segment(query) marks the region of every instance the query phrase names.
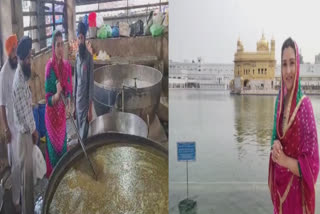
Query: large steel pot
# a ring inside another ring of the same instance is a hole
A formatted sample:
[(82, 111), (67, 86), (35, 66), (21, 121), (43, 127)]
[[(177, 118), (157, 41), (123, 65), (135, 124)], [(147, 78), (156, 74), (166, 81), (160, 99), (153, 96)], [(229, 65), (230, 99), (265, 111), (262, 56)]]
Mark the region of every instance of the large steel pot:
[[(91, 185), (89, 202), (85, 195), (70, 195), (68, 198), (60, 197), (60, 194), (68, 196), (71, 190), (67, 189), (61, 191), (61, 185), (68, 176), (70, 171), (77, 169), (76, 167), (81, 163), (79, 170), (88, 173), (86, 179), (90, 178), (89, 173), (91, 172), (86, 164), (80, 145), (67, 152), (58, 163), (51, 176), (46, 190), (41, 213), (46, 214), (50, 213), (50, 209), (60, 209), (56, 206), (50, 207), (51, 203), (60, 206), (64, 206), (68, 213), (89, 213), (89, 210), (86, 211), (86, 207), (91, 206), (95, 207), (94, 213), (167, 213), (168, 207), (168, 151), (160, 145), (148, 139), (136, 136), (117, 133), (105, 133), (90, 137), (84, 142), (89, 156), (93, 155), (105, 149), (112, 149), (108, 155), (98, 156), (107, 159), (105, 163), (107, 167), (103, 167), (97, 162), (92, 159), (98, 173), (98, 181), (91, 178), (90, 182), (82, 182), (80, 188), (87, 185), (91, 182), (99, 182), (97, 184), (110, 186), (101, 193), (98, 185)], [(99, 173), (107, 173), (107, 177), (99, 180)], [(76, 182), (80, 182), (80, 179), (72, 178), (70, 186)], [(101, 207), (107, 206), (108, 211), (100, 211)], [(61, 203), (53, 203), (57, 196)], [(73, 196), (78, 197), (75, 203), (71, 204), (73, 200)], [(99, 199), (107, 197), (107, 201), (102, 201)], [(84, 170), (86, 166), (88, 170)]]
[(114, 108), (136, 114), (142, 118), (147, 123), (151, 123), (155, 116), (156, 110), (160, 101), (161, 89), (162, 73), (158, 70), (151, 67), (131, 64), (121, 65), (116, 65), (106, 66), (99, 68), (94, 71), (94, 99), (95, 109), (98, 116), (102, 115), (109, 112)]
[(110, 113), (108, 113), (100, 116), (95, 119), (90, 123), (89, 132), (89, 136), (97, 135), (98, 134), (110, 132), (114, 132), (133, 135), (140, 136), (146, 138), (147, 138), (148, 134), (148, 127), (146, 123), (138, 116), (134, 114), (122, 112), (113, 111)]

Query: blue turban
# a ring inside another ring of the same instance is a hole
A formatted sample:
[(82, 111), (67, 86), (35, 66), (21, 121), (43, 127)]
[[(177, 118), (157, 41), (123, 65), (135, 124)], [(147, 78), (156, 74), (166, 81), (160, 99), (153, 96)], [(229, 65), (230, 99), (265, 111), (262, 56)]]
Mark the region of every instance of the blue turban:
[(32, 47), (32, 41), (30, 37), (26, 36), (22, 37), (18, 44), (17, 49), (17, 54), (20, 59), (23, 60), (28, 56)]
[(82, 22), (81, 21), (78, 25), (78, 30), (77, 28), (78, 36), (79, 36), (80, 32), (85, 38), (86, 36), (86, 32), (87, 32), (85, 24)]

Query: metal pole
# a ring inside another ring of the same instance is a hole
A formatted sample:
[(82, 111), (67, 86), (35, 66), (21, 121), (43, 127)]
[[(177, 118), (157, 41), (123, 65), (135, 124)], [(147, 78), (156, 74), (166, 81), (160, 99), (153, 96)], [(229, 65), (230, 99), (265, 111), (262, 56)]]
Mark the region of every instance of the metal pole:
[[(53, 23), (53, 30), (57, 29), (56, 28), (55, 23), (55, 5), (53, 1), (52, 5), (52, 9)], [(53, 41), (52, 40), (52, 42), (53, 42)]]
[(187, 200), (188, 198), (188, 162), (187, 160), (186, 164), (187, 178)]
[[(91, 167), (95, 180), (97, 180), (97, 174), (95, 170), (91, 161), (88, 156), (84, 145), (78, 129), (77, 128), (76, 123), (73, 117), (69, 111), (69, 116), (70, 118), (77, 135), (78, 139), (79, 142), (81, 146), (84, 153), (85, 157), (86, 158), (88, 162), (90, 167)], [(67, 102), (65, 97), (64, 96), (63, 94), (61, 98), (65, 106), (67, 106)]]
[(125, 100), (124, 95), (124, 87), (123, 85), (122, 92), (122, 112), (124, 112), (124, 104)]
[(128, 4), (128, 0), (127, 1), (127, 23), (129, 23), (128, 18), (128, 9), (129, 11), (128, 7), (129, 8)]

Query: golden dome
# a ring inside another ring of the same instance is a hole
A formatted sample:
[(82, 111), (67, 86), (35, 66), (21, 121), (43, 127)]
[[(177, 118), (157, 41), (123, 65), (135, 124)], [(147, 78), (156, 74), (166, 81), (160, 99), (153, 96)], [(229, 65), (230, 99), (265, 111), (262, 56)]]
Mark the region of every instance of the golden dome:
[(267, 40), (265, 39), (264, 34), (262, 34), (262, 38), (257, 42), (257, 51), (268, 51), (269, 49), (269, 44)]
[(244, 47), (243, 49), (243, 45), (240, 39), (240, 37), (237, 42), (237, 51), (243, 51)]

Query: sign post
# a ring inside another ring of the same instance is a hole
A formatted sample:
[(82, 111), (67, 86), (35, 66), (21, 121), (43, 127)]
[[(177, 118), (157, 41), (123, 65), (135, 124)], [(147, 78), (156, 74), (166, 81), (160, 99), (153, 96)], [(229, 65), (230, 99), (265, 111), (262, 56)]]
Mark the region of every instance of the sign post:
[(186, 165), (187, 177), (187, 200), (188, 198), (188, 161), (186, 161)]
[(195, 142), (177, 142), (177, 153), (178, 161), (186, 161), (186, 165), (187, 183), (187, 200), (188, 198), (188, 192), (189, 194), (188, 187), (188, 161), (196, 161), (196, 151)]

